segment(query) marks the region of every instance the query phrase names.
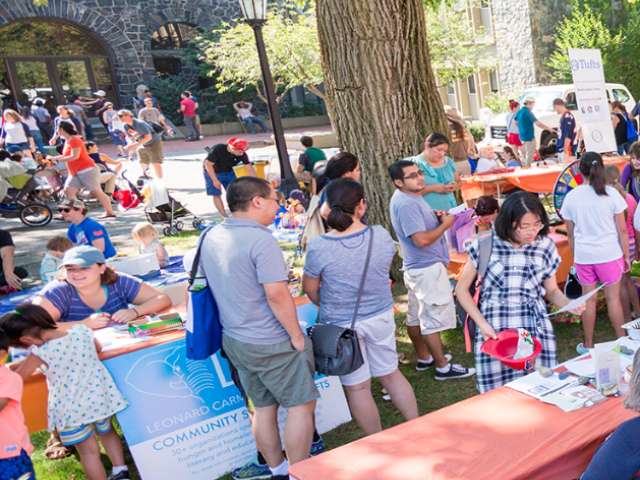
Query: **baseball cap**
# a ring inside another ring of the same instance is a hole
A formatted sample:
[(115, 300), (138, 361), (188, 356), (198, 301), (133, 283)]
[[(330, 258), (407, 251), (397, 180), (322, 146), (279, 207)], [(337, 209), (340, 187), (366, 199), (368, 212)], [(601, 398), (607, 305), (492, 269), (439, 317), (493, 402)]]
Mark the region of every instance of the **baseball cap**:
[(64, 201), (58, 206), (61, 207), (67, 207), (77, 209), (86, 209), (85, 205), (82, 201), (75, 199), (69, 199)]
[(242, 139), (235, 137), (228, 141), (228, 144), (233, 148), (244, 152), (248, 150), (249, 148), (248, 142)]
[(106, 96), (106, 92), (102, 90), (98, 90), (98, 91), (92, 93), (95, 95), (100, 96), (104, 96), (102, 97)]
[(289, 194), (289, 198), (294, 200), (298, 202), (304, 202), (305, 198), (304, 194), (301, 190), (295, 189), (296, 190), (292, 190)]
[(40, 98), (37, 98), (33, 100), (33, 104), (40, 105), (44, 105), (45, 103), (45, 101), (44, 100)]
[(536, 101), (535, 97), (531, 96), (526, 96), (523, 102), (526, 103), (534, 103)]
[(86, 268), (96, 264), (105, 264), (106, 262), (103, 252), (94, 247), (85, 245), (74, 247), (66, 251), (63, 257), (62, 262), (58, 268), (59, 269), (65, 266), (72, 265), (78, 266)]
[(13, 154), (18, 153), (22, 154), (23, 152), (22, 148), (20, 146), (16, 145), (11, 145), (6, 149), (8, 152)]

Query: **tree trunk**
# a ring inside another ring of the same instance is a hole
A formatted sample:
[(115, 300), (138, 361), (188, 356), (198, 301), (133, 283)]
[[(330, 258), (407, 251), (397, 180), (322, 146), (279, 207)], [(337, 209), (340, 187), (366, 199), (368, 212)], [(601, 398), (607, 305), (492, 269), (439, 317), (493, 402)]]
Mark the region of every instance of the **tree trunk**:
[(371, 224), (380, 224), (392, 231), (389, 216), (389, 200), (394, 190), (387, 171), (388, 166), (396, 160), (419, 154), (423, 150), (425, 134), (437, 131), (449, 136), (449, 130), (433, 73), (426, 38), (424, 9), (422, 0), (317, 0), (318, 34), (322, 57), (322, 64), (329, 108), (332, 113), (332, 124), (336, 132), (341, 150), (353, 153), (360, 159), (369, 210), (367, 216)]

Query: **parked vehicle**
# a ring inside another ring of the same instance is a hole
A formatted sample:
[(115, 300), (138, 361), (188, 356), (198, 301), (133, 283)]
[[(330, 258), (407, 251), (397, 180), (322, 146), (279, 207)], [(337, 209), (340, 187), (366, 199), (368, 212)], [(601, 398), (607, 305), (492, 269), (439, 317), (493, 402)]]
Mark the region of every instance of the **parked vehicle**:
[[(554, 85), (529, 88), (525, 90), (517, 101), (522, 105), (523, 99), (527, 96), (532, 96), (536, 98), (535, 106), (532, 111), (539, 121), (550, 127), (556, 128), (559, 123), (559, 116), (554, 110), (552, 103), (555, 98), (562, 98), (566, 103), (568, 108), (574, 115), (579, 125), (581, 120), (577, 105), (574, 84)], [(487, 123), (485, 127), (485, 137), (478, 147), (487, 145), (494, 146), (506, 144), (507, 130), (506, 113), (493, 116)], [(607, 98), (612, 101), (620, 100), (630, 113), (636, 103), (632, 95), (624, 85), (606, 83)], [(535, 136), (537, 145), (543, 147), (556, 142), (556, 135), (547, 131), (543, 131), (535, 125)]]

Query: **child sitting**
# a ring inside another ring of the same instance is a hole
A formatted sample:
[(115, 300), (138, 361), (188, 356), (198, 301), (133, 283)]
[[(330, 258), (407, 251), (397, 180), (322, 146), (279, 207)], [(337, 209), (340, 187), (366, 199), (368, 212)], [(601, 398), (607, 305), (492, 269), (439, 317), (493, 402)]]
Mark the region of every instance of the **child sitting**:
[(302, 214), (306, 213), (305, 205), (306, 201), (304, 194), (301, 190), (292, 190), (289, 195), (288, 201), (289, 205), (294, 207), (293, 210), (296, 215)]
[(94, 339), (92, 330), (83, 325), (76, 325), (68, 330), (59, 330), (55, 322), (46, 310), (39, 306), (30, 304), (21, 304), (13, 312), (0, 316), (0, 328), (4, 329), (12, 346), (29, 349), (29, 354), (16, 371), (23, 379), (28, 378), (36, 369), (46, 364), (44, 371), (49, 389), (48, 404), (48, 431), (58, 430), (63, 445), (76, 445), (85, 474), (90, 480), (106, 478), (99, 445), (94, 434), (98, 435), (106, 452), (113, 464), (111, 480), (129, 480), (129, 475), (120, 438), (111, 425), (112, 416), (126, 408), (128, 403), (117, 387), (110, 374), (97, 355), (102, 346)]
[(43, 284), (46, 284), (54, 278), (46, 275), (57, 271), (61, 263), (65, 251), (73, 247), (73, 243), (66, 237), (61, 236), (57, 236), (50, 239), (49, 240), (46, 245), (47, 252), (42, 261), (40, 271), (41, 277)]
[(135, 225), (132, 231), (132, 235), (137, 244), (139, 254), (152, 253), (156, 253), (160, 267), (163, 268), (167, 266), (170, 262), (170, 258), (164, 245), (158, 240), (159, 236), (154, 226), (147, 222), (142, 222)]
[(500, 208), (498, 201), (493, 196), (482, 196), (477, 199), (474, 208), (477, 219), (476, 223), (477, 227), (477, 232), (488, 231), (493, 229), (493, 225), (498, 215)]
[(30, 441), (27, 428), (24, 423), (24, 417), (21, 406), (21, 401), (23, 389), (23, 380), (19, 375), (13, 372), (3, 364), (8, 355), (9, 339), (6, 333), (0, 327), (0, 433), (0, 480), (18, 479), (29, 473), (29, 480), (35, 480), (35, 471), (31, 460), (29, 456), (34, 449)]

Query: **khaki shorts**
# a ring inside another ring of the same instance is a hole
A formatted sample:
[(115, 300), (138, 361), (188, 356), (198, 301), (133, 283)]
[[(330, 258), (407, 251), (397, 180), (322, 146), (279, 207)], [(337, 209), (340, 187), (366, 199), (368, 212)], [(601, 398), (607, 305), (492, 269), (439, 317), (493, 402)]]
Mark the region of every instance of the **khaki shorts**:
[(163, 164), (163, 143), (160, 139), (154, 143), (148, 146), (143, 146), (139, 147), (137, 151), (139, 160), (141, 164)]
[(99, 167), (95, 166), (78, 172), (74, 175), (69, 175), (65, 182), (65, 188), (85, 189), (90, 192), (96, 191), (101, 189), (100, 184), (100, 172)]
[(314, 359), (311, 339), (305, 336), (305, 347), (301, 352), (294, 349), (289, 339), (275, 344), (265, 345), (258, 345), (242, 342), (223, 334), (223, 348), (228, 358), (237, 369), (240, 381), (247, 395), (256, 408), (266, 407), (276, 404), (288, 408), (314, 401), (320, 397), (314, 382)]
[(405, 323), (408, 326), (419, 326), (423, 335), (434, 333), (456, 328), (456, 312), (452, 289), (445, 266), (441, 262), (426, 268), (409, 270), (404, 272), (404, 281), (408, 291), (408, 312)]

